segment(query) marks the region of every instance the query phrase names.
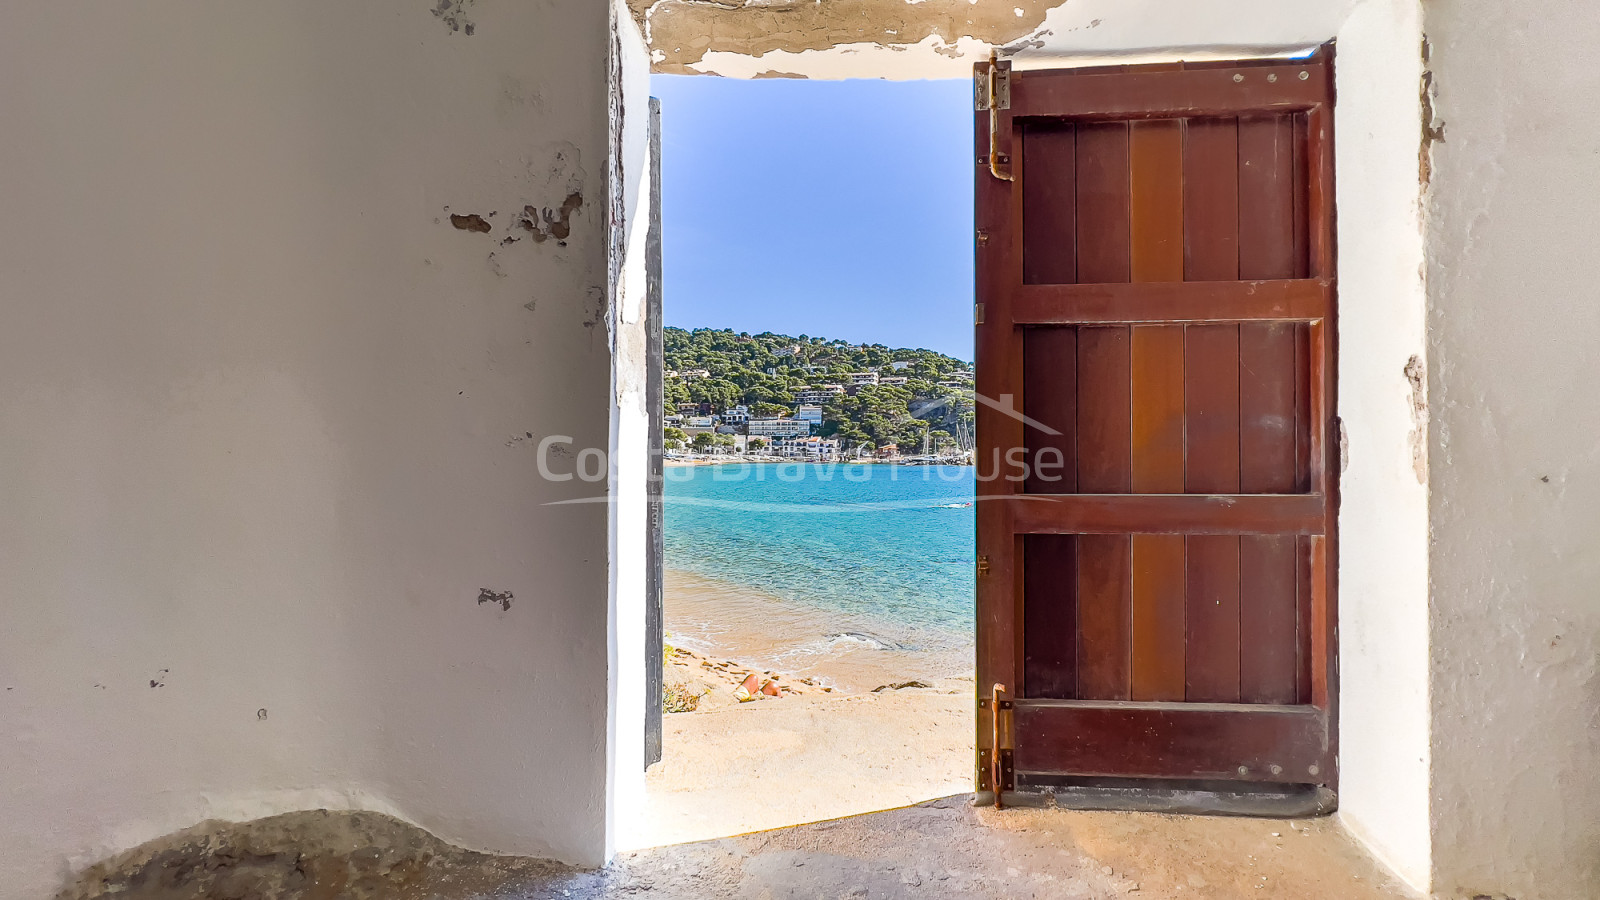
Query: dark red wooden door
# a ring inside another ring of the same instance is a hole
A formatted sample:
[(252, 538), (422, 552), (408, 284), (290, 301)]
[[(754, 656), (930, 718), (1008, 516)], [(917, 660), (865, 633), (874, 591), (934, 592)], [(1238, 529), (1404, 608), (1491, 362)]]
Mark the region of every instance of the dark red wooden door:
[(977, 194), (979, 458), (978, 578), (979, 788), (989, 790), (998, 767), (1003, 788), (1054, 777), (1166, 779), (1336, 786), (1333, 552), (1337, 468), (1332, 464), (1334, 271), (1330, 61), (1320, 56), (1306, 60), (1009, 72), (1009, 108), (997, 111), (993, 145), (988, 111), (977, 114)]

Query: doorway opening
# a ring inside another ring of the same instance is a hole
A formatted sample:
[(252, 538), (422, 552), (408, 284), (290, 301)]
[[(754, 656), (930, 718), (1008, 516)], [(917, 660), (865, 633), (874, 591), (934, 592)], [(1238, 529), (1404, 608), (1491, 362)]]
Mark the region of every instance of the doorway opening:
[(972, 780), (975, 518), (970, 128), (969, 82), (750, 81), (655, 75), (651, 89), (659, 104), (660, 342), (650, 353), (661, 404), (651, 435), (660, 442), (659, 572), (660, 683), (659, 744), (647, 745), (646, 804), (630, 846), (681, 843), (892, 808), (970, 791)]

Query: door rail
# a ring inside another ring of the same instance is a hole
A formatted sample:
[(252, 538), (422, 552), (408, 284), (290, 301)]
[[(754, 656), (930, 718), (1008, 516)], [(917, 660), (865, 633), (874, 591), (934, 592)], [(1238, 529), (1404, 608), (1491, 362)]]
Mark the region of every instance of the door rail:
[(1097, 73), (1068, 70), (1025, 71), (1012, 73), (1010, 114), (1014, 117), (1042, 116), (1088, 120), (1126, 120), (1148, 118), (1178, 118), (1304, 111), (1328, 105), (1330, 71), (1322, 60), (1302, 60), (1279, 64)]
[(1325, 498), (1322, 494), (1263, 494), (1237, 495), (1173, 494), (1017, 494), (999, 502), (1010, 505), (1013, 534), (1287, 534), (1320, 535), (1326, 533)]
[(1012, 287), (1011, 318), (1014, 325), (1144, 324), (1263, 321), (1310, 322), (1325, 319), (1333, 308), (1333, 284), (1320, 278), (1252, 281), (1073, 284), (1025, 284)]
[(1017, 700), (1015, 706), (1016, 747), (1014, 754), (1016, 771), (1114, 777), (1148, 777), (1245, 780), (1261, 782), (1331, 784), (1334, 775), (1326, 713), (1311, 706), (1255, 706), (1242, 704), (1128, 703)]

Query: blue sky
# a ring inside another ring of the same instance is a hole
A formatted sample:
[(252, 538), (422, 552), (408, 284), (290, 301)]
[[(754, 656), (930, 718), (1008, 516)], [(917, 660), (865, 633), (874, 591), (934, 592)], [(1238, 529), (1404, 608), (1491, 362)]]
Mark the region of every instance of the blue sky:
[(964, 359), (972, 359), (972, 120), (970, 82), (963, 80), (926, 82), (762, 80), (751, 81), (699, 76), (653, 76), (652, 90), (663, 106), (663, 220), (665, 321), (668, 325), (798, 334), (937, 350)]

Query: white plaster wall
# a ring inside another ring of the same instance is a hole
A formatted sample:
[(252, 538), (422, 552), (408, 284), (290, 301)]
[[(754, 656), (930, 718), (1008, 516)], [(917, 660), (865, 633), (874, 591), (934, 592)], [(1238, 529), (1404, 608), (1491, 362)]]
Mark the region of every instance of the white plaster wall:
[(1590, 267), (1600, 226), (1600, 77), (1588, 63), (1600, 35), (1600, 12), (1589, 1), (1561, 0), (1532, 4), (1452, 0), (1425, 4), (1443, 142), (1434, 145), (1428, 251), (1432, 473), (1433, 710), (1435, 885), (1443, 897), (1506, 896), (1527, 900), (1600, 897), (1600, 666), (1600, 424), (1593, 397), (1600, 375), (1600, 311)]
[(1415, 887), (1426, 890), (1429, 874), (1429, 781), (1427, 487), (1413, 465), (1412, 441), (1426, 434), (1413, 420), (1410, 386), (1404, 371), (1413, 356), (1426, 359), (1418, 148), (1420, 137), (1420, 11), (1416, 0), (1365, 0), (1339, 30), (1336, 61), (1336, 162), (1339, 270), (1339, 412), (1345, 434), (1345, 466), (1341, 479), (1339, 586), (1340, 686), (1340, 818), (1386, 863)]
[[(544, 502), (594, 494), (597, 484), (541, 480), (529, 435), (570, 434), (576, 447), (608, 447), (611, 398), (607, 321), (607, 6), (581, 0), (468, 3), (454, 27), (428, 3), (206, 2), (89, 3), (65, 0), (10, 9), (0, 42), (0, 536), (0, 898), (47, 896), (68, 868), (211, 816), (244, 818), (311, 806), (388, 809), (466, 845), (598, 863), (605, 849), (608, 516), (604, 505), (545, 507)], [(568, 242), (498, 244), (524, 204), (558, 207), (570, 189), (584, 194)], [(444, 208), (492, 216), (492, 235), (453, 229)], [(515, 592), (511, 609), (478, 602), (480, 588)]]

